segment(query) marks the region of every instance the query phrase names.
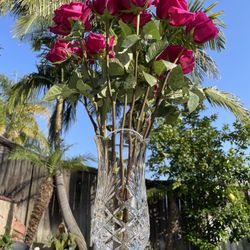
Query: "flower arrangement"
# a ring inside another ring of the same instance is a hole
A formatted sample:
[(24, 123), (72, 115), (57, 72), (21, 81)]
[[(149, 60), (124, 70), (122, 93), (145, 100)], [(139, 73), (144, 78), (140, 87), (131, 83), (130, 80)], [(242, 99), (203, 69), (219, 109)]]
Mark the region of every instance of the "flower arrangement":
[[(194, 111), (204, 99), (204, 93), (195, 80), (196, 75), (194, 71), (197, 66), (204, 72), (207, 68), (206, 61), (196, 59), (197, 50), (201, 55), (209, 42), (213, 48), (220, 39), (219, 29), (215, 26), (219, 12), (208, 16), (208, 12), (213, 8), (214, 4), (205, 9), (198, 0), (194, 1), (189, 10), (187, 0), (87, 0), (83, 2), (73, 2), (63, 5), (56, 10), (53, 20), (55, 24), (49, 30), (56, 35), (55, 41), (46, 57), (61, 73), (61, 81), (49, 89), (44, 100), (52, 100), (56, 98), (61, 102), (66, 99), (74, 102), (80, 98), (85, 107), (96, 134), (96, 139), (99, 156), (98, 177), (98, 182), (92, 221), (92, 237), (97, 249), (145, 249), (149, 238), (149, 216), (147, 203), (144, 170), (144, 164), (146, 143), (157, 117), (163, 117), (168, 122), (174, 122), (178, 117), (183, 106), (187, 106), (190, 112)], [(109, 130), (111, 137), (106, 135)]]
[[(46, 57), (49, 61), (64, 71), (70, 72), (68, 78), (62, 77), (61, 83), (54, 86), (49, 90), (45, 98), (47, 100), (57, 97), (73, 98), (77, 95), (81, 95), (86, 109), (96, 133), (105, 136), (107, 131), (113, 131), (119, 128), (127, 128), (135, 130), (142, 134), (144, 138), (148, 138), (156, 117), (161, 116), (171, 119), (179, 114), (180, 105), (186, 104), (191, 112), (196, 109), (203, 99), (203, 94), (192, 77), (196, 64), (196, 51), (205, 49), (208, 43), (215, 43), (214, 39), (218, 39), (219, 31), (215, 24), (219, 13), (208, 15), (215, 3), (205, 9), (198, 1), (192, 5), (193, 12), (188, 8), (187, 0), (93, 0), (84, 2), (73, 2), (63, 5), (56, 10), (53, 18), (54, 24), (49, 30), (56, 35), (56, 39)], [(111, 112), (112, 119), (108, 119)]]

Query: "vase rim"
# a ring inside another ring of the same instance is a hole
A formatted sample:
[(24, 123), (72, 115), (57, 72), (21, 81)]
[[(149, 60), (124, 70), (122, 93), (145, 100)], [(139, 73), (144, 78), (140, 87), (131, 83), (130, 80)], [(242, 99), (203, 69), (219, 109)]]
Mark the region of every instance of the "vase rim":
[(112, 131), (106, 136), (99, 135), (95, 135), (95, 138), (99, 139), (100, 138), (106, 140), (110, 138), (113, 134), (116, 134), (122, 132), (130, 132), (134, 134), (140, 142), (147, 144), (148, 143), (150, 139), (148, 138), (145, 139), (140, 133), (132, 129), (124, 128), (122, 129), (117, 129), (113, 131)]

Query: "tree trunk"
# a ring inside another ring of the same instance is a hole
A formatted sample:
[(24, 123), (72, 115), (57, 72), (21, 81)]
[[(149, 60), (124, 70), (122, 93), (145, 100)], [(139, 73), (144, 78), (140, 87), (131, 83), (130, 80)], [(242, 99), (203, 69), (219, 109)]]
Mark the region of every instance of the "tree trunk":
[(174, 244), (176, 236), (179, 230), (179, 212), (177, 203), (175, 199), (171, 194), (169, 197), (169, 201), (168, 218), (168, 222), (166, 240), (166, 250), (174, 250)]
[(42, 183), (39, 189), (34, 205), (30, 218), (25, 238), (25, 242), (29, 244), (31, 244), (33, 241), (38, 229), (39, 224), (44, 213), (48, 206), (52, 196), (53, 192), (53, 180), (51, 177), (47, 177)]
[(78, 226), (77, 222), (76, 222), (71, 209), (69, 203), (64, 183), (63, 175), (59, 170), (56, 175), (56, 184), (58, 197), (63, 216), (66, 225), (68, 229), (72, 234), (76, 236), (76, 240), (79, 250), (87, 250), (87, 246), (82, 233)]
[[(87, 246), (83, 235), (82, 234), (80, 229), (72, 213), (69, 203), (64, 183), (63, 174), (59, 171), (57, 171), (56, 176), (56, 184), (57, 192), (61, 210), (62, 210), (63, 218), (67, 227), (69, 231), (70, 232), (76, 236), (76, 242), (78, 246), (79, 250), (87, 250)], [(61, 142), (62, 122), (62, 115), (64, 102), (65, 101), (61, 98), (57, 100), (56, 110), (55, 131), (55, 146), (56, 148), (60, 147)]]

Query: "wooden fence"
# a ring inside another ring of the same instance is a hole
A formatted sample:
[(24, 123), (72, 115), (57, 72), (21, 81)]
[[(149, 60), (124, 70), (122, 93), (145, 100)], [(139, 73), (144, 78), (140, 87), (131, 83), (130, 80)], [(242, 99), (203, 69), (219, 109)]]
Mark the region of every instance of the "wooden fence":
[[(27, 226), (28, 221), (34, 202), (34, 198), (37, 192), (39, 186), (45, 174), (43, 169), (38, 168), (26, 161), (12, 161), (8, 160), (8, 155), (10, 151), (15, 145), (4, 138), (0, 137), (0, 196), (4, 196), (13, 200), (16, 204), (15, 217), (22, 223)], [(70, 174), (65, 172), (65, 181), (69, 197), (70, 204), (74, 215), (86, 239), (89, 249), (93, 249), (90, 237), (90, 225), (92, 210), (95, 194), (97, 177), (97, 173), (96, 169), (89, 169), (89, 171), (77, 171)], [(162, 199), (149, 205), (150, 215), (151, 233), (150, 237), (151, 249), (160, 250), (165, 249), (165, 238), (167, 225), (168, 203), (167, 197)], [(42, 242), (48, 242), (52, 235), (57, 232), (57, 227), (62, 221), (62, 219), (55, 191), (48, 209), (45, 214), (40, 224), (37, 236), (37, 241)], [(250, 245), (246, 240), (238, 245), (225, 245), (223, 250), (250, 250)], [(191, 248), (181, 240), (178, 240), (176, 250), (189, 250)]]

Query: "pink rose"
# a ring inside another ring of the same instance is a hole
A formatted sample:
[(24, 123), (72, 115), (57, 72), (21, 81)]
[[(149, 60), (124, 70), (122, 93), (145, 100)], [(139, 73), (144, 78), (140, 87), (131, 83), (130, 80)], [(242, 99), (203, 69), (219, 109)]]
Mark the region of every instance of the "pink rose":
[(91, 32), (90, 33), (86, 39), (85, 40), (85, 48), (88, 55), (96, 55), (101, 53), (102, 51), (106, 46), (105, 38), (102, 34), (98, 34)]
[(64, 4), (60, 7), (54, 11), (54, 16), (53, 20), (56, 25), (55, 26), (50, 28), (50, 31), (56, 34), (63, 35), (67, 35), (70, 33), (71, 29), (71, 21), (74, 20), (79, 20), (84, 24), (86, 29), (89, 30), (90, 28), (89, 16), (91, 11), (91, 9), (85, 1), (85, 3), (77, 2), (72, 2), (69, 4)]
[(197, 12), (195, 15), (195, 19), (187, 25), (187, 32), (189, 32), (193, 31), (193, 38), (195, 42), (200, 43), (204, 43), (210, 40), (215, 39), (218, 35), (219, 31), (218, 29), (210, 18), (203, 12)]
[(175, 26), (179, 26), (186, 25), (186, 24), (194, 19), (194, 13), (189, 12), (188, 9), (187, 1), (185, 0), (159, 0), (155, 2), (156, 6), (156, 13), (159, 19), (165, 19), (169, 20), (170, 25)]
[(70, 57), (72, 53), (72, 48), (69, 47), (70, 43), (62, 40), (58, 40), (56, 41), (55, 41), (49, 53), (47, 54), (46, 59), (53, 63), (59, 62), (63, 62), (64, 61)]
[(121, 0), (122, 7), (127, 10), (129, 10), (133, 7), (147, 8), (152, 4), (152, 0)]
[(105, 11), (112, 15), (115, 15), (119, 13), (120, 9), (120, 1), (118, 0), (93, 0), (93, 10), (99, 14), (101, 15), (105, 13)]
[(180, 65), (184, 74), (187, 74), (193, 71), (195, 64), (195, 59), (192, 50), (186, 49), (181, 46), (177, 45), (170, 45), (164, 49), (162, 53), (158, 56), (156, 60), (167, 60), (173, 63), (175, 62), (176, 63)]

